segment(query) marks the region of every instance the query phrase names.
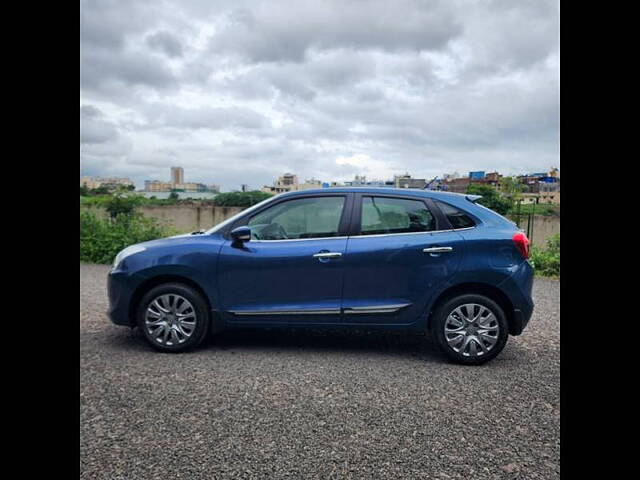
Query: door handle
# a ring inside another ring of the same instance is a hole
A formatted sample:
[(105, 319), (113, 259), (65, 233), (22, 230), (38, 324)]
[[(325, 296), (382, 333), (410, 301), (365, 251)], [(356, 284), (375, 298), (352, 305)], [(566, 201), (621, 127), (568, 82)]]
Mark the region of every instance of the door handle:
[(322, 253), (317, 253), (313, 255), (314, 258), (327, 259), (334, 258), (338, 258), (342, 256), (342, 253), (338, 252), (320, 252)]
[(454, 249), (451, 247), (431, 247), (427, 248), (424, 248), (423, 251), (425, 253), (443, 253), (450, 252)]

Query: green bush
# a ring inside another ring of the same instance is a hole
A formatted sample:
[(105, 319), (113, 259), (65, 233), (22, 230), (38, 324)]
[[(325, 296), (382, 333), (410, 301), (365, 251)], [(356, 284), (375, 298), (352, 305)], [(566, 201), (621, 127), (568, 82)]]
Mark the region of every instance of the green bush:
[(544, 276), (560, 276), (560, 234), (555, 234), (547, 240), (547, 244), (545, 249), (536, 246), (532, 246), (531, 251), (531, 261), (534, 267), (536, 274)]
[(130, 245), (146, 241), (169, 236), (177, 233), (165, 224), (153, 218), (146, 218), (136, 211), (129, 214), (118, 213), (113, 219), (104, 219), (97, 216), (93, 213), (82, 209), (80, 215), (80, 261), (105, 264), (110, 264), (120, 250)]
[(560, 210), (559, 205), (544, 203), (546, 204), (521, 204), (518, 213), (518, 205), (516, 204), (513, 205), (508, 213), (510, 217), (515, 217), (519, 212), (521, 216), (527, 215), (533, 212), (535, 215), (552, 216), (560, 216)]
[(483, 197), (477, 201), (478, 203), (502, 215), (504, 215), (508, 213), (512, 206), (512, 202), (508, 198), (502, 197), (500, 193), (493, 187), (489, 185), (477, 184), (470, 184), (466, 190), (466, 194), (480, 195)]
[(242, 192), (231, 192), (219, 194), (214, 198), (214, 204), (217, 206), (225, 206), (248, 207), (258, 203), (272, 196), (271, 194), (265, 192), (254, 190), (256, 191)]
[(119, 215), (131, 216), (134, 212), (137, 206), (145, 202), (142, 197), (134, 195), (114, 195), (107, 198), (104, 203), (105, 208), (113, 220)]

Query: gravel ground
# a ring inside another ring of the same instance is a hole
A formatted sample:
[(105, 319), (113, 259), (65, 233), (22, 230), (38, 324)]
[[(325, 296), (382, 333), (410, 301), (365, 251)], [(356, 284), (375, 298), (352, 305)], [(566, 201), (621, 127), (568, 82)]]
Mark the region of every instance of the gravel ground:
[(341, 332), (240, 331), (224, 333), (192, 353), (173, 355), (155, 353), (131, 330), (111, 324), (106, 315), (106, 266), (81, 264), (80, 329), (80, 422), (81, 479), (356, 478), (412, 478), (451, 479), (507, 478), (548, 479), (559, 478), (560, 382), (559, 363), (559, 281), (536, 279), (534, 287), (535, 313), (527, 330), (519, 337), (511, 337), (503, 353), (483, 367), (465, 367), (447, 363), (425, 337)]

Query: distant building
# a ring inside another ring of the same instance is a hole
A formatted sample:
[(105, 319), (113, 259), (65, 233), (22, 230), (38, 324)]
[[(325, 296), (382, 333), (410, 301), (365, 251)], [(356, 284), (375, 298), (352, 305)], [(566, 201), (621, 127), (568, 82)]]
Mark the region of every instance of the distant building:
[(427, 183), (426, 179), (421, 179), (413, 178), (407, 173), (403, 175), (394, 175), (394, 184), (395, 188), (408, 188), (423, 189), (426, 187)]
[(488, 182), (491, 183), (495, 183), (496, 186), (500, 181), (502, 177), (501, 173), (500, 175), (497, 171), (495, 172), (491, 172), (486, 174), (484, 179)]
[(456, 171), (456, 172), (449, 174), (443, 174), (443, 180), (452, 180), (450, 179), (460, 178), (460, 174)]
[(172, 183), (168, 182), (164, 182), (157, 180), (145, 180), (145, 186), (144, 191), (149, 192), (166, 192), (171, 191), (172, 187)]
[(531, 204), (535, 203), (542, 204), (551, 204), (560, 205), (560, 194), (559, 190), (554, 192), (526, 193), (522, 194), (522, 204)]
[(171, 176), (171, 180), (168, 182), (157, 180), (146, 180), (144, 191), (149, 192), (168, 192), (172, 191), (189, 192), (208, 192), (210, 191), (219, 192), (219, 185), (214, 185), (208, 186), (202, 183), (190, 182), (184, 182), (184, 171), (182, 167), (171, 167), (170, 172)]
[(450, 178), (442, 182), (441, 187), (442, 190), (457, 193), (465, 193), (467, 188), (471, 183), (471, 179), (468, 177), (462, 177), (460, 178)]
[(540, 199), (540, 203), (560, 204), (560, 190), (553, 192), (541, 192)]
[(305, 180), (305, 183), (299, 183), (296, 174), (286, 173), (281, 176), (270, 186), (263, 186), (262, 190), (263, 192), (277, 194), (292, 191), (306, 190), (311, 189), (322, 188), (322, 183), (320, 180), (312, 179)]
[(145, 183), (145, 192), (168, 192), (172, 191), (193, 192), (206, 192), (212, 190), (204, 184), (192, 182), (180, 183), (163, 182), (156, 180), (147, 180)]
[(367, 180), (366, 176), (356, 175), (352, 181), (345, 181), (343, 186), (352, 187), (370, 187), (387, 188), (394, 187), (394, 182), (389, 180), (386, 181), (382, 180)]
[(498, 172), (494, 172), (486, 173), (483, 171), (471, 172), (469, 174), (470, 185), (471, 184), (488, 185), (498, 189), (500, 188), (500, 183), (502, 176)]
[(545, 172), (517, 176), (517, 179), (524, 187), (526, 193), (556, 192), (560, 192), (560, 178), (557, 176), (553, 176), (550, 174), (557, 175), (557, 171), (552, 170), (549, 175)]
[(135, 187), (134, 182), (128, 178), (118, 177), (93, 177), (85, 176), (80, 178), (80, 186), (84, 186), (88, 189), (93, 189), (101, 187), (105, 187), (111, 189), (115, 189), (119, 186), (131, 187)]
[(182, 191), (187, 192), (203, 192), (208, 191), (208, 187), (204, 184), (192, 182), (186, 182), (184, 183), (180, 183), (172, 184), (172, 190)]
[(85, 176), (80, 178), (80, 184), (81, 188), (83, 186), (88, 189), (93, 189), (98, 187), (99, 186), (99, 182), (98, 182), (94, 179), (93, 178), (88, 176)]
[(521, 175), (516, 177), (517, 181), (524, 186), (524, 193), (538, 193), (539, 189), (538, 181), (539, 177), (537, 176), (526, 174), (528, 175)]
[(184, 182), (184, 171), (182, 167), (171, 167), (171, 183), (176, 184), (183, 184)]

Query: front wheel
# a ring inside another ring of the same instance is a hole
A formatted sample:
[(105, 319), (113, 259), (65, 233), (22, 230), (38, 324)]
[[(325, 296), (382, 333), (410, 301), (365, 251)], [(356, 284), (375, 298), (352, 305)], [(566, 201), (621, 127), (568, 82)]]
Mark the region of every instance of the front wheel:
[(209, 329), (210, 318), (206, 302), (200, 293), (186, 285), (175, 283), (170, 283), (157, 286), (153, 288), (143, 296), (137, 310), (137, 324), (145, 339), (156, 349), (166, 352), (180, 352), (194, 348), (201, 343), (206, 336)]
[(498, 304), (489, 298), (482, 295), (472, 294), (464, 294), (451, 299), (439, 306), (434, 312), (432, 332), (440, 349), (446, 355), (455, 362), (467, 365), (480, 365), (496, 357), (502, 350), (507, 342), (508, 334), (508, 324), (503, 310)]

